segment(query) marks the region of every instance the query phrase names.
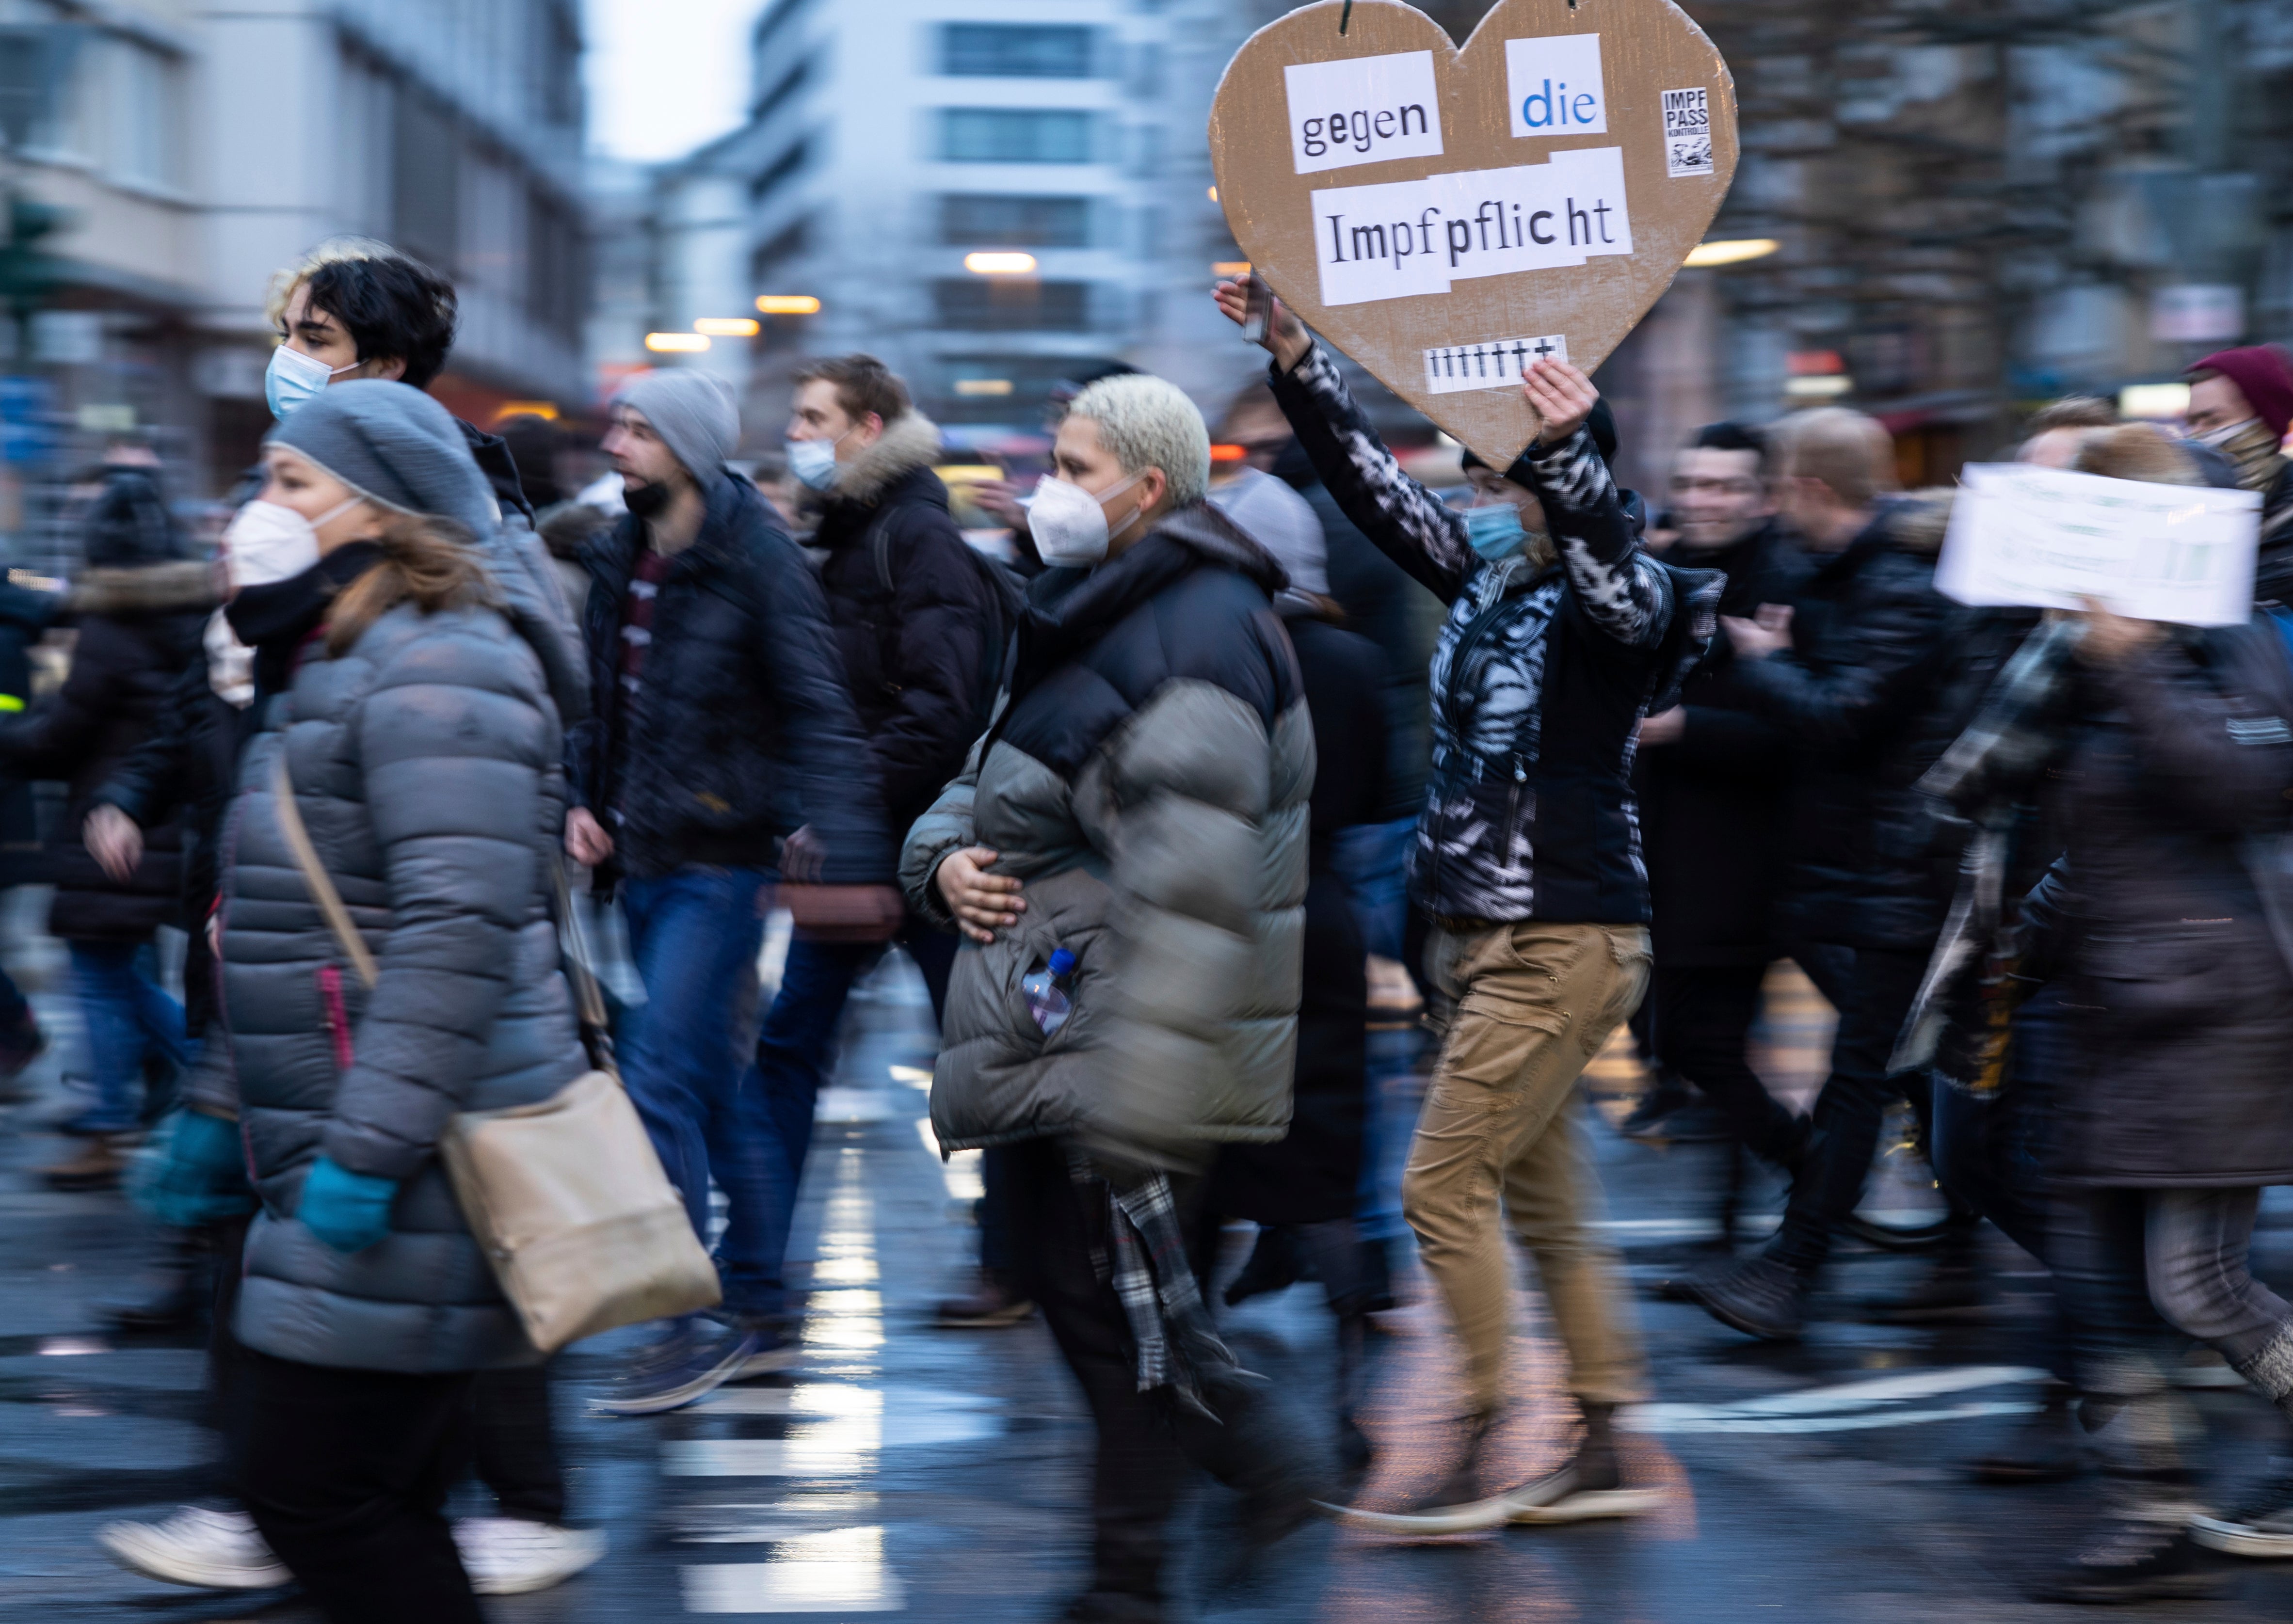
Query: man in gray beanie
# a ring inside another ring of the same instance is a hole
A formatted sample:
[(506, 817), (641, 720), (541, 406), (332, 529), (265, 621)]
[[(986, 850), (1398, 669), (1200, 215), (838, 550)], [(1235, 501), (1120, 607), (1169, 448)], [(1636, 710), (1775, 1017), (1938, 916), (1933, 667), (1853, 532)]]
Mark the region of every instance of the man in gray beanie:
[[(697, 372), (661, 372), (634, 380), (614, 398), (603, 448), (623, 479), (627, 517), (581, 552), (593, 582), (584, 617), (594, 715), (568, 733), (568, 850), (609, 889), (618, 882), (636, 966), (648, 998), (619, 1035), (623, 1078), (700, 1235), (707, 1237), (711, 1159), (738, 1211), (761, 1212), (766, 1126), (733, 1046), (733, 1007), (761, 944), (760, 893), (774, 879), (781, 840), (803, 825), (816, 879), (887, 937), (902, 917), (882, 799), (874, 775), (853, 768), (868, 758), (819, 586), (795, 545), (750, 483), (724, 468), (740, 434), (733, 392), (722, 380)], [(781, 1367), (795, 1358), (766, 1319), (778, 1303), (756, 1226), (735, 1222), (717, 1248), (727, 1326), (698, 1316), (671, 1327), (661, 1345), (640, 1355), (605, 1408), (628, 1414), (666, 1410), (694, 1401), (726, 1380)]]
[(612, 404), (640, 416), (679, 464), (695, 481), (705, 481), (717, 473), (737, 447), (741, 428), (736, 394), (729, 382), (711, 373), (687, 370), (651, 372), (632, 379), (617, 392)]

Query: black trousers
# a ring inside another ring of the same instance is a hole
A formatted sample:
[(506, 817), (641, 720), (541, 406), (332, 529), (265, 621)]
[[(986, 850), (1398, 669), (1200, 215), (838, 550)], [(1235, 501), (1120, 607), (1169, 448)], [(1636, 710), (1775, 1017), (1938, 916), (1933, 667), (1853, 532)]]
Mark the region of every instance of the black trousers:
[[(1813, 1127), (1823, 1141), (1793, 1187), (1781, 1230), (1769, 1252), (1776, 1260), (1806, 1273), (1825, 1261), (1837, 1224), (1852, 1213), (1861, 1196), (1887, 1103), (1903, 1091), (1888, 1071), (1888, 1062), (1928, 963), (1928, 951), (1857, 949), (1843, 977), (1838, 965), (1810, 953), (1801, 962), (1839, 1013), (1829, 1072), (1813, 1111)], [(1924, 1120), (1931, 1109), (1932, 1091), (1922, 1085), (1913, 1099)]]
[(1654, 1048), (1662, 1060), (1722, 1108), (1746, 1147), (1770, 1162), (1781, 1162), (1790, 1154), (1799, 1136), (1794, 1114), (1771, 1096), (1746, 1058), (1749, 1035), (1761, 1013), (1766, 966), (1658, 966), (1653, 977)]
[[(564, 1523), (567, 1496), (562, 1461), (555, 1448), (547, 1366), (479, 1372), (472, 1381), (467, 1464), (497, 1499), (504, 1516), (554, 1524)], [(218, 1455), (211, 1469), (209, 1492), (220, 1499), (241, 1501), (242, 1458), (247, 1426), (249, 1383), (247, 1353), (231, 1331), (242, 1274), (239, 1262), (249, 1221), (241, 1218), (216, 1227), (215, 1244), (217, 1261), (208, 1346), (207, 1422), (218, 1436)]]
[(239, 1354), (246, 1385), (246, 1423), (240, 1486), (248, 1509), (264, 1539), (331, 1624), (483, 1624), (483, 1615), (459, 1559), (443, 1507), (464, 1455), (472, 1378), (467, 1373), (423, 1375), (321, 1368), (283, 1360), (242, 1347)]
[[(1091, 1410), (1098, 1438), (1093, 1476), (1093, 1593), (1131, 1597), (1160, 1596), (1166, 1529), (1191, 1462), (1248, 1495), (1281, 1473), (1283, 1447), (1270, 1405), (1260, 1407), (1240, 1394), (1203, 1395), (1223, 1419), (1211, 1418), (1138, 1392), (1134, 1353), (1124, 1313), (1113, 1288), (1097, 1276), (1090, 1253), (1108, 1244), (1105, 1191), (1073, 1183), (1063, 1143), (1036, 1140), (1008, 1148), (1006, 1168), (1019, 1277), (1040, 1308)], [(1202, 1181), (1172, 1180), (1190, 1242), (1199, 1216)]]

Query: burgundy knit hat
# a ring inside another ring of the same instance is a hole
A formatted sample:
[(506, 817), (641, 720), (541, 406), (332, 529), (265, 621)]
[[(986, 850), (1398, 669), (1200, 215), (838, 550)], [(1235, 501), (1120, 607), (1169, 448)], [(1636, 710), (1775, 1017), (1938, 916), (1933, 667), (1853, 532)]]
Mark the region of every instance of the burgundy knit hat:
[(2293, 420), (2293, 366), (2282, 351), (2272, 345), (2254, 345), (2216, 351), (2195, 363), (2191, 372), (2216, 371), (2232, 381), (2253, 407), (2259, 419), (2281, 438)]

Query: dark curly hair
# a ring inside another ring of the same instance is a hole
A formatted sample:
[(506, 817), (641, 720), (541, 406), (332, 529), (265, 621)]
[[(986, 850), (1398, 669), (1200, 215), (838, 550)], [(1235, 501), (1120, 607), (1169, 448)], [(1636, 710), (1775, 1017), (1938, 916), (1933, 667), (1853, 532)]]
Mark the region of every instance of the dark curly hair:
[(361, 360), (401, 360), (405, 368), (401, 381), (417, 389), (426, 388), (442, 368), (456, 337), (458, 303), (452, 285), (421, 262), (394, 252), (369, 256), (334, 258), (314, 266), (304, 279), (312, 307), (331, 315), (350, 333)]

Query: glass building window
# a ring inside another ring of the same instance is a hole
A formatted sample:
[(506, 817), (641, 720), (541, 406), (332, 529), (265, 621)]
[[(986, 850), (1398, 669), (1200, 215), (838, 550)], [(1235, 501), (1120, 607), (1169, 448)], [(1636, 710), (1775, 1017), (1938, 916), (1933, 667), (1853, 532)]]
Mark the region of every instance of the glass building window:
[(968, 277), (938, 279), (932, 285), (938, 327), (974, 331), (1051, 330), (1079, 331), (1088, 327), (1090, 287), (1088, 283), (1009, 278)]
[(1094, 29), (1086, 26), (1062, 26), (955, 23), (944, 26), (942, 34), (941, 72), (951, 77), (1082, 78), (1093, 77)]
[(956, 246), (1083, 247), (1090, 240), (1090, 200), (1082, 198), (960, 194), (949, 194), (940, 198), (941, 242)]
[(1094, 160), (1094, 115), (1082, 111), (992, 109), (945, 109), (941, 111), (939, 157), (944, 162), (1087, 163)]

